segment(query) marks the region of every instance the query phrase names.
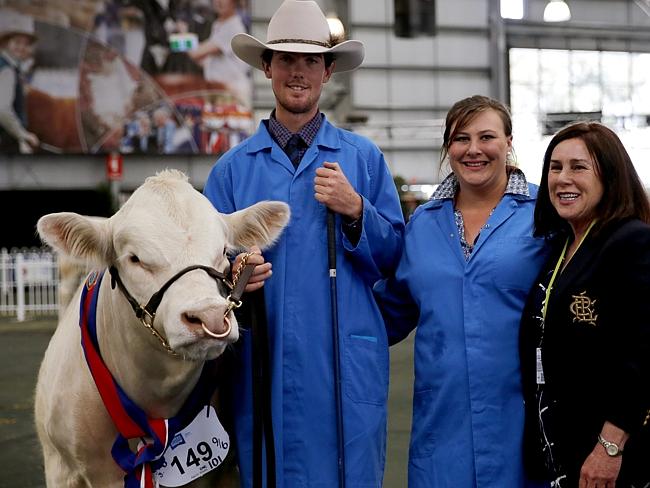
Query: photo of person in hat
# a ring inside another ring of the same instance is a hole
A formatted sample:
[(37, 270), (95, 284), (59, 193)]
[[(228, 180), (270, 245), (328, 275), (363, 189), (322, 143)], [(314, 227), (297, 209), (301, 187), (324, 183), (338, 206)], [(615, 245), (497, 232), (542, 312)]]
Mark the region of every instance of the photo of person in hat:
[(35, 134), (27, 130), (26, 86), (24, 80), (24, 65), (33, 55), (33, 51), (36, 40), (34, 32), (34, 22), (32, 18), (9, 9), (0, 9), (0, 150), (9, 153), (31, 153), (39, 144), (39, 139)]
[[(291, 222), (274, 246), (255, 256), (258, 265), (248, 287), (250, 291), (264, 284), (269, 336), (272, 422), (275, 436), (276, 474), (278, 487), (332, 487), (344, 484), (349, 487), (381, 487), (385, 460), (389, 357), (385, 326), (372, 294), (373, 283), (393, 272), (401, 251), (404, 225), (398, 194), (380, 148), (365, 137), (335, 127), (319, 109), (320, 91), (334, 73), (355, 70), (364, 59), (364, 45), (355, 39), (333, 44), (326, 18), (316, 1), (284, 0), (269, 22), (266, 43), (244, 33), (234, 36), (230, 45), (237, 56), (269, 78), (275, 98), (275, 109), (259, 125), (257, 132), (222, 156), (211, 171), (203, 191), (219, 211), (228, 214), (263, 200), (281, 200), (291, 205)], [(223, 398), (231, 398), (242, 486), (251, 486), (252, 470), (253, 411), (251, 389), (251, 336), (243, 323), (232, 370), (234, 390)], [(336, 268), (328, 273), (328, 212), (335, 213)], [(336, 275), (336, 293), (331, 293), (331, 275)]]

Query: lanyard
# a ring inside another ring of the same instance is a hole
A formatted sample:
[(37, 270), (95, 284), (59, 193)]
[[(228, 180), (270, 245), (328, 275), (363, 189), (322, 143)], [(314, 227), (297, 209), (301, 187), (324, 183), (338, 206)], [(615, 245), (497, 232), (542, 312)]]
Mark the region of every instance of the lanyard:
[[(566, 251), (568, 246), (569, 238), (567, 237), (562, 251), (559, 257), (555, 267), (550, 281), (546, 289), (542, 312), (542, 316), (545, 321), (548, 305), (553, 285), (565, 256)], [(574, 256), (575, 255), (596, 222), (595, 218), (590, 224), (587, 230), (583, 236), (578, 244), (574, 252)]]

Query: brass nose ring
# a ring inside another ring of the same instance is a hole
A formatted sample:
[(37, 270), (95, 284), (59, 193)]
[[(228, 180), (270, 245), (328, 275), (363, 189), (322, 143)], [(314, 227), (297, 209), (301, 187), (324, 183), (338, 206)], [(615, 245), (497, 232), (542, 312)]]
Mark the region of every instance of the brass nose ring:
[(215, 333), (209, 330), (203, 322), (200, 323), (205, 333), (211, 337), (218, 339), (222, 339), (227, 337), (230, 333), (232, 329), (231, 323), (228, 317), (224, 315), (224, 322), (226, 325), (226, 330), (221, 333)]

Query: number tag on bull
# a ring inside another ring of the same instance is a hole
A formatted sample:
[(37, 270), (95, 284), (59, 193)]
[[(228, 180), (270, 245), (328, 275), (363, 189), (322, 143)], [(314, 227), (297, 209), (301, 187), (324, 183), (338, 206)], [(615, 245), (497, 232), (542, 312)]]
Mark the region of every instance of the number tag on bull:
[(212, 406), (206, 406), (190, 424), (173, 438), (163, 455), (163, 464), (154, 474), (154, 478), (159, 486), (174, 487), (181, 486), (204, 475), (219, 466), (225, 458), (229, 450), (229, 436), (221, 424)]

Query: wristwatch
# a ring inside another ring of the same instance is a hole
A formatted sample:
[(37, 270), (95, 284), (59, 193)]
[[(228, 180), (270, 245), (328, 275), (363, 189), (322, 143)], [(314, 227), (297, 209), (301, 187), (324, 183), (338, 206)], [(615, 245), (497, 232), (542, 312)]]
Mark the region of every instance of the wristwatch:
[(605, 440), (599, 433), (598, 438), (598, 442), (604, 447), (606, 452), (609, 456), (614, 457), (622, 454), (623, 452), (616, 443)]

